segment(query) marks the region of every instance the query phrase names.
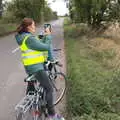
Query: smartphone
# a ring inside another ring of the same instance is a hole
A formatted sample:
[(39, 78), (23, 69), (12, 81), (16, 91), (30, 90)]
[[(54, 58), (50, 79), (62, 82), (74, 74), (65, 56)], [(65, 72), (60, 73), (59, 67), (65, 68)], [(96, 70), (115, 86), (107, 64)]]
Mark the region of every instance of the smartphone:
[(51, 33), (52, 27), (51, 29), (51, 24), (44, 24), (44, 30), (46, 30), (46, 28), (50, 28), (49, 29)]

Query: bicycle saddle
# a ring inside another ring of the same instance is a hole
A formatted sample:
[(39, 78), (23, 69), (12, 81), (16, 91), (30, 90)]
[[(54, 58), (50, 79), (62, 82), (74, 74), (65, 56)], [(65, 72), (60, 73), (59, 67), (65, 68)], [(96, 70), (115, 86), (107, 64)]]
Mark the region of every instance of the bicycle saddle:
[(36, 79), (34, 73), (33, 75), (27, 76), (24, 80), (24, 82), (36, 82)]

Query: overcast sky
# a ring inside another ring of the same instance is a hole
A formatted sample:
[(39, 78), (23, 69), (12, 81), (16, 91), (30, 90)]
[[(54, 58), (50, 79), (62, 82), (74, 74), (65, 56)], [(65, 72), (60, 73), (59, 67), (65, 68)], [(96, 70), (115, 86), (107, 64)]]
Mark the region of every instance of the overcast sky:
[(55, 2), (51, 2), (54, 0), (48, 0), (49, 3), (51, 3), (50, 6), (51, 7), (53, 11), (57, 11), (58, 15), (65, 15), (63, 14), (68, 13), (68, 8), (67, 10), (66, 5), (64, 1), (65, 0), (55, 0)]

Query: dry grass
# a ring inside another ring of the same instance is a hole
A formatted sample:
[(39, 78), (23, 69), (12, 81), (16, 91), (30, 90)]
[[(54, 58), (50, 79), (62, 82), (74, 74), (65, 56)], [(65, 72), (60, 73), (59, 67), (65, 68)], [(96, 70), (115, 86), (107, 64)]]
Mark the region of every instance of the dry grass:
[(111, 59), (107, 60), (107, 64), (112, 67), (116, 69), (116, 68), (120, 68), (120, 25), (117, 23), (115, 23), (111, 25), (101, 36), (102, 37), (95, 37), (95, 38), (90, 40), (89, 44), (89, 48), (90, 47), (94, 50), (100, 52), (106, 50), (111, 50), (112, 53), (113, 51), (115, 56)]
[(117, 69), (115, 68), (120, 68), (120, 44), (116, 44), (116, 42), (114, 42), (114, 41), (110, 39), (100, 38), (95, 38), (91, 40), (90, 41), (88, 46), (92, 48), (90, 49), (93, 49), (93, 51), (96, 51), (100, 53), (100, 52), (105, 51), (109, 51), (109, 53), (108, 53), (111, 57), (111, 59), (106, 59), (106, 56), (105, 59), (102, 60), (107, 64), (107, 66)]
[(108, 38), (110, 38), (114, 40), (117, 44), (120, 44), (120, 24), (116, 22), (117, 23), (115, 23), (110, 26), (109, 27), (104, 33), (103, 35)]

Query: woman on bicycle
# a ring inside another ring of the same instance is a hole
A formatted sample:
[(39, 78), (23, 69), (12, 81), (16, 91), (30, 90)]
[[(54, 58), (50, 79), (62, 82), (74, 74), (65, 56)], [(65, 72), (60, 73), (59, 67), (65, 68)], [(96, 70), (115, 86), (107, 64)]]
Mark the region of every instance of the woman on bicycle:
[[(49, 60), (53, 60), (53, 57), (51, 53), (51, 32), (47, 27), (45, 31), (45, 36), (42, 41), (36, 36), (34, 34), (36, 29), (34, 20), (30, 18), (24, 18), (21, 23), (17, 29), (17, 33), (15, 37), (17, 42), (20, 47), (21, 50), (22, 62), (25, 68), (26, 72), (28, 75), (32, 75), (32, 74), (36, 73), (36, 77), (40, 82), (42, 86), (43, 86), (46, 91), (46, 95), (47, 105), (49, 117), (50, 120), (63, 120), (65, 119), (61, 116), (55, 113), (55, 110), (53, 106), (53, 96), (52, 94), (53, 90), (48, 77), (44, 69), (44, 62), (46, 62), (49, 58)], [(32, 84), (28, 84), (27, 92), (33, 88)]]

